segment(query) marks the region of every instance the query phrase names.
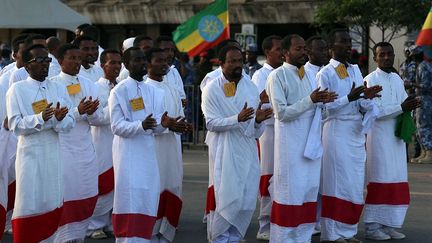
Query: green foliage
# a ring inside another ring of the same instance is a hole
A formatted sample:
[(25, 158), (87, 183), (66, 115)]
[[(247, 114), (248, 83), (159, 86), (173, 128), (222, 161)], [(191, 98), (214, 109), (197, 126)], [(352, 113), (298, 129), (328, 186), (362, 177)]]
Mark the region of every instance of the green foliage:
[[(389, 41), (397, 36), (394, 35), (404, 27), (408, 31), (421, 29), (427, 15), (431, 6), (431, 0), (326, 0), (320, 2), (315, 14), (315, 25), (325, 29), (334, 27), (335, 24), (342, 24), (348, 26), (359, 26), (364, 30), (371, 26), (376, 25), (382, 32), (382, 41)], [(385, 35), (383, 33), (390, 33)]]

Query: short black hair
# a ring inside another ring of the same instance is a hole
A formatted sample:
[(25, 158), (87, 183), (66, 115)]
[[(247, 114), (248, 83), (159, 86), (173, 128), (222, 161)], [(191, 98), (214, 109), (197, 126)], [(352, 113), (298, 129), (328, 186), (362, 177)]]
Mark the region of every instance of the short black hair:
[(28, 36), (28, 34), (22, 34), (20, 35), (19, 35), (13, 39), (12, 44), (12, 49), (14, 53), (17, 53), (19, 50), (19, 45), (24, 43), (24, 41)]
[(70, 50), (79, 50), (79, 46), (78, 48), (76, 45), (68, 43), (61, 45), (58, 50), (58, 59), (64, 59), (64, 57), (67, 51)]
[(43, 35), (39, 34), (29, 34), (25, 40), (24, 41), (24, 45), (27, 47), (29, 47), (33, 45), (33, 41), (39, 39), (47, 40), (45, 39), (47, 38)]
[(34, 49), (38, 49), (40, 48), (46, 50), (46, 47), (40, 44), (36, 44), (28, 47), (23, 51), (22, 55), (22, 59), (24, 63), (28, 63), (30, 60), (34, 58), (31, 52)]
[(76, 29), (81, 30), (82, 30), (87, 27), (91, 25), (87, 23), (83, 23), (85, 24), (82, 24), (76, 27)]
[(92, 25), (89, 25), (81, 29), (81, 32), (83, 32), (82, 36), (87, 36), (91, 37), (94, 41), (98, 42), (100, 37), (99, 30), (96, 26)]
[(328, 44), (331, 46), (333, 46), (334, 42), (335, 42), (336, 34), (342, 32), (350, 33), (349, 32), (349, 30), (345, 28), (338, 28), (331, 30), (328, 37)]
[(133, 46), (136, 47), (138, 47), (139, 43), (144, 40), (149, 40), (153, 41), (154, 40), (150, 37), (145, 35), (139, 35), (137, 36), (136, 36), (133, 42)]
[(315, 35), (310, 37), (306, 40), (306, 48), (310, 50), (311, 48), (312, 50), (312, 47), (313, 41), (317, 40), (321, 40), (325, 41), (324, 40), (321, 36)]
[(390, 47), (394, 50), (393, 46), (388, 42), (378, 42), (380, 43), (376, 43), (372, 49), (373, 53), (373, 54), (375, 57), (377, 53), (376, 52), (377, 48), (380, 47)]
[(281, 44), (281, 48), (285, 50), (289, 50), (292, 44), (292, 39), (297, 38), (303, 38), (300, 35), (296, 34), (292, 34), (285, 36), (282, 40)]
[(277, 35), (272, 35), (265, 37), (262, 43), (262, 47), (263, 53), (265, 50), (269, 50), (272, 49), (273, 45), (273, 40), (282, 40), (282, 37), (281, 37)]
[(96, 42), (97, 41), (92, 38), (93, 37), (83, 35), (81, 36), (80, 36), (75, 39), (74, 40), (72, 44), (77, 45), (75, 46), (80, 47), (81, 42), (84, 41), (92, 41)]
[(170, 42), (174, 43), (173, 39), (170, 36), (162, 35), (160, 36), (156, 39), (156, 44), (158, 48), (160, 44), (163, 41)]
[(131, 58), (131, 53), (134, 51), (141, 51), (141, 49), (137, 47), (131, 47), (127, 49), (123, 52), (122, 61), (125, 65), (128, 65)]
[(228, 46), (224, 46), (219, 52), (218, 56), (219, 60), (223, 63), (225, 63), (226, 59), (226, 56), (228, 52), (233, 50), (237, 50), (241, 53), (242, 52), (241, 49), (236, 46), (226, 45)]
[(107, 49), (103, 51), (100, 56), (100, 62), (101, 64), (105, 64), (107, 61), (107, 55), (110, 54), (119, 54), (121, 58), (122, 55), (120, 51), (113, 49)]
[(145, 53), (146, 60), (149, 64), (151, 61), (151, 60), (153, 57), (155, 53), (162, 53), (160, 52), (164, 53), (164, 50), (160, 48), (156, 48), (155, 47), (148, 49)]
[(217, 55), (219, 55), (219, 53), (222, 49), (223, 48), (231, 43), (235, 43), (239, 46), (240, 46), (239, 42), (237, 40), (233, 39), (226, 39), (222, 41), (216, 46), (215, 50)]

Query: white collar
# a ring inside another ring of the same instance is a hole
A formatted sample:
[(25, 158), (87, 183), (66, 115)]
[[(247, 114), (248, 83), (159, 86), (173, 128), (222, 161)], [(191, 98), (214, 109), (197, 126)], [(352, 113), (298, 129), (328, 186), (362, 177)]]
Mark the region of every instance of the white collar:
[(263, 66), (265, 68), (271, 71), (275, 69), (276, 68), (274, 68), (266, 62), (265, 62)]
[(299, 69), (295, 66), (286, 62), (285, 63), (284, 61), (283, 66), (289, 69), (294, 71), (298, 71)]
[(39, 81), (34, 79), (29, 76), (27, 79), (29, 81), (32, 83), (33, 83), (38, 86), (45, 89), (47, 88), (46, 79), (43, 81)]
[(75, 74), (74, 76), (67, 74), (62, 71), (61, 71), (59, 75), (61, 78), (67, 81), (71, 81), (78, 80), (78, 78)]
[[(335, 68), (339, 66), (340, 64), (344, 65), (344, 64), (332, 58), (331, 57), (329, 64), (330, 64)], [(351, 64), (347, 63), (349, 68), (351, 66), (352, 66)]]
[(305, 65), (305, 67), (311, 68), (313, 70), (317, 72), (321, 69), (321, 67), (313, 64), (308, 61)]

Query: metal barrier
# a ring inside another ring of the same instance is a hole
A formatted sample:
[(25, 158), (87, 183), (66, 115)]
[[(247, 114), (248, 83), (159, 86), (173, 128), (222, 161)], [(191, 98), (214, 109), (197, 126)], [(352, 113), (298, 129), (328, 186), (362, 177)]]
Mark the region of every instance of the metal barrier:
[(183, 144), (191, 144), (195, 145), (200, 144), (204, 144), (206, 127), (205, 126), (205, 121), (202, 114), (201, 107), (201, 91), (199, 86), (189, 85), (184, 85), (184, 88), (188, 102), (188, 103), (184, 109), (186, 119), (193, 124), (193, 132), (190, 134), (186, 134), (182, 135)]

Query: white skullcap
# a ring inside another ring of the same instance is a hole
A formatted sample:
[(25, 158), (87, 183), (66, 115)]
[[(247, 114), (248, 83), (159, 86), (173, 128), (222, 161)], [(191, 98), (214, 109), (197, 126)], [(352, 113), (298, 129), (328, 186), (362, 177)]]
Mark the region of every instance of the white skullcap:
[(129, 38), (128, 38), (123, 41), (123, 46), (122, 44), (123, 51), (124, 51), (129, 48), (132, 47), (133, 47), (133, 43), (135, 39), (135, 37), (131, 37)]

